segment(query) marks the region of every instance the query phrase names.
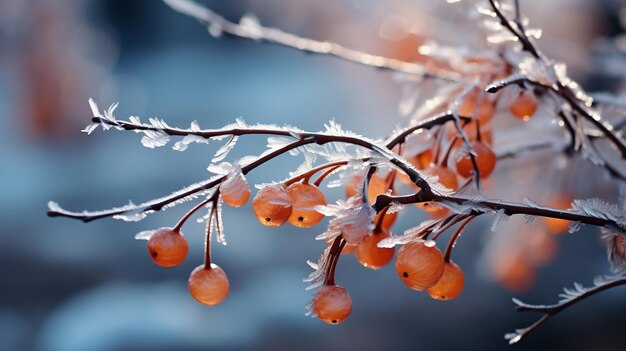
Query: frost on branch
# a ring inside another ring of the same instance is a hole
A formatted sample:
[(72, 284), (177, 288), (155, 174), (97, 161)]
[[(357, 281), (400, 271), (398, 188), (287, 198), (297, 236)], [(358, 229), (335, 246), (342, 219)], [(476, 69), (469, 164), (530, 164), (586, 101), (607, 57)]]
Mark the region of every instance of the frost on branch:
[(328, 240), (336, 237), (342, 235), (346, 242), (353, 244), (357, 244), (366, 238), (374, 228), (373, 222), (376, 215), (375, 211), (369, 203), (360, 195), (360, 191), (357, 190), (357, 195), (351, 197), (345, 200), (339, 199), (336, 203), (322, 206), (316, 206), (316, 210), (324, 215), (333, 217), (328, 224), (327, 230), (315, 238), (318, 240)]
[(621, 224), (625, 223), (626, 219), (626, 215), (623, 210), (618, 205), (609, 203), (598, 198), (593, 198), (584, 200), (580, 199), (576, 199), (572, 204), (572, 209), (577, 212), (598, 218), (610, 220), (610, 221)]
[(607, 255), (609, 262), (611, 266), (611, 271), (618, 272), (626, 269), (626, 236), (622, 233), (620, 233), (612, 229), (605, 227), (601, 227), (602, 239), (603, 239), (607, 248)]
[(424, 221), (418, 225), (404, 231), (403, 235), (394, 235), (387, 238), (381, 240), (377, 245), (378, 247), (383, 248), (392, 248), (398, 245), (402, 245), (406, 244), (410, 242), (421, 240), (420, 238), (426, 233), (435, 233), (439, 229), (441, 229), (443, 224), (445, 223), (445, 219), (430, 219)]
[[(331, 249), (332, 245), (329, 245), (324, 251), (320, 257), (317, 263), (308, 260), (307, 263), (314, 271), (310, 273), (308, 277), (302, 280), (303, 282), (308, 283), (306, 290), (316, 289), (322, 286), (326, 278), (329, 266), (331, 262)], [(310, 315), (312, 310), (308, 308), (307, 315)]]

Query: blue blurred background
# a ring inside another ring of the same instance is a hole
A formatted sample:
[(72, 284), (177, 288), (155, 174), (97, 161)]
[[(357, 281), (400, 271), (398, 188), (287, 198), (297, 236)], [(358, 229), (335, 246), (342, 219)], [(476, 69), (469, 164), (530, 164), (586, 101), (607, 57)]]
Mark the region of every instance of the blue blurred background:
[[(144, 242), (132, 239), (141, 230), (173, 225), (191, 204), (153, 215), (141, 222), (129, 223), (106, 219), (88, 224), (45, 216), (47, 200), (54, 200), (70, 210), (99, 209), (156, 198), (207, 176), (206, 167), (218, 145), (192, 145), (184, 154), (167, 148), (145, 149), (133, 133), (79, 133), (92, 116), (86, 100), (92, 96), (103, 108), (119, 100), (118, 118), (134, 115), (165, 118), (171, 125), (186, 126), (195, 119), (205, 128), (217, 128), (242, 116), (246, 121), (294, 125), (316, 131), (333, 117), (348, 129), (374, 137), (383, 137), (404, 121), (397, 109), (402, 92), (391, 74), (324, 57), (306, 55), (293, 50), (235, 39), (213, 39), (200, 24), (175, 12), (159, 1), (33, 0), (1, 0), (0, 5), (0, 301), (0, 349), (5, 350), (323, 350), (489, 350), (506, 348), (503, 334), (532, 322), (536, 316), (514, 313), (509, 291), (487, 278), (478, 262), (491, 225), (487, 221), (473, 224), (455, 251), (455, 259), (466, 271), (466, 288), (461, 298), (443, 303), (406, 289), (390, 266), (378, 271), (364, 270), (352, 256), (341, 257), (337, 281), (350, 290), (354, 309), (349, 321), (333, 328), (302, 314), (310, 296), (301, 280), (311, 272), (304, 261), (317, 259), (325, 245), (312, 239), (322, 229), (298, 230), (288, 227), (269, 229), (258, 225), (249, 206), (224, 211), (228, 246), (214, 246), (214, 257), (231, 279), (231, 294), (222, 305), (208, 309), (196, 303), (185, 290), (188, 273), (202, 261), (202, 226), (192, 221), (183, 228), (191, 244), (190, 256), (180, 267), (164, 270), (150, 262)], [(462, 27), (459, 11), (437, 1), (215, 1), (207, 3), (233, 20), (250, 11), (265, 24), (315, 38), (335, 40), (350, 46), (409, 60), (417, 47), (381, 37), (380, 24), (402, 15), (425, 20), (417, 30), (434, 38), (443, 31), (425, 24), (436, 19)], [(622, 34), (626, 15), (619, 1), (589, 1), (561, 0), (548, 3), (536, 0), (522, 2), (534, 22), (545, 29), (545, 49), (568, 63), (577, 78), (594, 90), (613, 89), (620, 81), (603, 61), (608, 55), (602, 41)], [(624, 292), (616, 289), (558, 315), (515, 349), (623, 350), (626, 320)], [(518, 296), (530, 302), (555, 302), (559, 290), (575, 281), (589, 282), (594, 275), (606, 272), (605, 252), (591, 228), (560, 239), (560, 251), (552, 264), (539, 270), (535, 288)], [(299, 164), (298, 160), (283, 157), (250, 175), (251, 184), (283, 179)], [(240, 143), (232, 157), (261, 152), (265, 140), (253, 137)], [(424, 215), (409, 211), (396, 224), (400, 231), (417, 223)], [(623, 63), (624, 53), (617, 49), (609, 53)], [(341, 195), (337, 189), (327, 191), (331, 200)], [(582, 191), (595, 194), (593, 180)], [(564, 43), (560, 50), (550, 45), (550, 40)], [(450, 44), (457, 44), (463, 37), (450, 36)]]

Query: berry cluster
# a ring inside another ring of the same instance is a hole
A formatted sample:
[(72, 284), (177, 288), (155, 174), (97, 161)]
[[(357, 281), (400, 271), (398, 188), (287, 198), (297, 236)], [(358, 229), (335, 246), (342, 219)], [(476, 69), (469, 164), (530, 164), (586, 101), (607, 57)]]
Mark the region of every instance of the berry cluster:
[[(173, 147), (181, 152), (190, 144), (230, 138), (215, 155), (209, 169), (215, 176), (163, 197), (137, 205), (132, 204), (103, 211), (69, 212), (50, 202), (48, 214), (89, 221), (107, 217), (136, 221), (155, 211), (206, 196), (173, 227), (140, 233), (139, 238), (148, 238), (148, 253), (156, 264), (165, 268), (179, 265), (188, 254), (188, 244), (181, 230), (186, 220), (201, 208), (208, 207), (204, 263), (193, 270), (188, 281), (189, 292), (198, 302), (211, 306), (221, 303), (229, 293), (229, 281), (224, 271), (211, 261), (211, 236), (217, 230), (217, 240), (223, 242), (221, 203), (240, 208), (253, 194), (244, 175), (282, 154), (305, 154), (304, 170), (284, 181), (261, 187), (252, 200), (253, 214), (263, 226), (276, 227), (288, 223), (299, 228), (310, 228), (330, 216), (326, 231), (315, 238), (328, 244), (319, 261), (310, 264), (314, 271), (306, 280), (310, 289), (318, 288), (311, 302), (309, 312), (328, 324), (337, 324), (347, 319), (352, 311), (351, 297), (345, 288), (335, 284), (335, 271), (341, 254), (353, 254), (363, 267), (376, 270), (394, 261), (396, 273), (405, 285), (439, 300), (458, 298), (464, 287), (464, 272), (450, 257), (458, 238), (473, 219), (484, 214), (494, 214), (494, 228), (505, 216), (524, 215), (528, 218), (541, 217), (544, 230), (551, 232), (575, 231), (583, 223), (601, 227), (614, 276), (596, 280), (593, 287), (565, 291), (563, 301), (556, 305), (534, 306), (515, 300), (519, 310), (545, 313), (536, 323), (506, 337), (516, 343), (555, 313), (598, 292), (626, 283), (626, 212), (599, 199), (577, 200), (565, 197), (543, 206), (528, 200), (521, 204), (486, 198), (481, 185), (493, 175), (502, 154), (494, 152), (494, 144), (501, 133), (494, 120), (510, 125), (528, 122), (540, 108), (548, 110), (548, 99), (557, 100), (552, 112), (560, 118), (558, 128), (569, 134), (570, 146), (557, 148), (554, 143), (539, 146), (569, 154), (578, 151), (617, 178), (626, 179), (592, 143), (596, 140), (606, 141), (626, 159), (626, 141), (592, 109), (592, 101), (566, 73), (564, 66), (544, 58), (532, 39), (539, 32), (527, 29), (518, 8), (503, 8), (500, 1), (488, 0), (488, 7), (479, 7), (478, 12), (487, 17), (495, 50), (491, 52), (454, 50), (454, 55), (433, 55), (429, 66), (366, 54), (337, 45), (298, 37), (273, 28), (263, 27), (250, 17), (235, 24), (188, 0), (166, 0), (170, 6), (207, 24), (211, 33), (225, 32), (234, 36), (267, 41), (315, 53), (328, 54), (357, 63), (396, 71), (436, 81), (443, 86), (417, 110), (410, 125), (396, 131), (383, 143), (344, 130), (335, 121), (325, 125), (326, 130), (315, 133), (291, 127), (246, 124), (240, 120), (221, 129), (203, 130), (194, 122), (189, 129), (172, 128), (159, 118), (143, 124), (135, 115), (127, 121), (114, 117), (115, 104), (102, 113), (90, 99), (93, 115), (92, 124), (83, 131), (90, 133), (99, 127), (143, 133), (142, 144), (151, 148), (163, 146), (173, 137), (182, 137)], [(514, 288), (531, 277), (534, 269), (549, 260), (551, 239), (546, 235), (527, 235), (523, 244), (501, 250), (508, 264), (498, 265), (495, 274), (506, 286)], [(215, 164), (225, 158), (241, 135), (268, 135), (268, 149), (259, 156), (247, 156), (234, 163)], [(407, 205), (415, 205), (431, 217), (401, 234), (391, 233), (398, 214)], [(333, 174), (339, 174), (347, 196), (330, 205), (319, 185)], [(437, 247), (440, 237), (454, 228), (444, 252)], [(531, 144), (516, 147), (513, 153), (527, 151), (538, 146)], [(326, 158), (327, 163), (315, 166), (311, 160)]]

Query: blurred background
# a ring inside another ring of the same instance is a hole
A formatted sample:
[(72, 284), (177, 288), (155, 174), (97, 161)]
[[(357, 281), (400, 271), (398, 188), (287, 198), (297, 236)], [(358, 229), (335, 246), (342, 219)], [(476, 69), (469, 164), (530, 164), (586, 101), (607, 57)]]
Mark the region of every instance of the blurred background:
[[(136, 232), (174, 224), (192, 204), (185, 204), (134, 224), (107, 219), (85, 224), (73, 220), (46, 217), (46, 202), (53, 199), (69, 210), (100, 209), (155, 198), (207, 177), (206, 167), (218, 145), (193, 145), (183, 154), (166, 147), (154, 150), (143, 148), (134, 133), (79, 133), (92, 116), (86, 100), (92, 96), (103, 108), (119, 100), (118, 117), (159, 117), (183, 128), (196, 119), (203, 128), (217, 128), (242, 116), (246, 121), (294, 125), (316, 131), (333, 117), (347, 129), (373, 137), (384, 137), (405, 120), (398, 108), (403, 93), (395, 75), (325, 57), (306, 55), (290, 49), (229, 38), (213, 39), (202, 25), (175, 12), (159, 1), (44, 0), (0, 0), (0, 295), (0, 349), (5, 350), (384, 350), (505, 350), (504, 333), (531, 323), (539, 316), (514, 313), (511, 295), (532, 303), (555, 303), (561, 288), (578, 281), (588, 284), (595, 275), (607, 272), (606, 254), (595, 229), (585, 228), (576, 234), (550, 236), (545, 264), (512, 273), (523, 276), (515, 285), (494, 273), (500, 265), (492, 254), (513, 241), (506, 231), (525, 227), (522, 219), (509, 219), (497, 234), (490, 233), (489, 218), (472, 224), (454, 252), (455, 261), (465, 268), (466, 291), (456, 301), (440, 302), (406, 288), (396, 276), (392, 265), (377, 271), (364, 270), (352, 256), (342, 256), (336, 280), (353, 295), (353, 313), (346, 323), (332, 327), (303, 315), (310, 296), (301, 280), (311, 272), (305, 260), (317, 260), (325, 245), (312, 239), (323, 229), (296, 230), (287, 226), (276, 229), (262, 227), (254, 218), (249, 205), (224, 211), (228, 246), (214, 246), (215, 259), (231, 278), (231, 295), (220, 305), (209, 309), (196, 303), (187, 293), (186, 282), (189, 272), (202, 261), (202, 226), (192, 221), (183, 228), (191, 244), (190, 255), (182, 266), (167, 270), (156, 267), (148, 257), (144, 242), (132, 239)], [(480, 39), (462, 6), (431, 0), (213, 1), (204, 2), (233, 21), (252, 12), (265, 24), (313, 38), (330, 39), (348, 46), (409, 61), (418, 60), (417, 47), (426, 37), (451, 45), (471, 45)], [(521, 2), (532, 23), (545, 30), (540, 45), (549, 55), (567, 63), (574, 77), (590, 90), (620, 93), (626, 71), (626, 7), (622, 1), (530, 0)], [(614, 289), (556, 316), (514, 349), (623, 350), (626, 307), (623, 290)], [(580, 165), (573, 177), (557, 154), (521, 161), (523, 173), (512, 165), (499, 166), (502, 177), (491, 188), (500, 199), (519, 200), (529, 192), (551, 198), (565, 192), (575, 197), (600, 197), (616, 202), (616, 185), (598, 170)], [(300, 161), (282, 157), (250, 175), (251, 184), (283, 179)], [(240, 142), (232, 157), (261, 152), (265, 139), (252, 137)], [(400, 231), (418, 223), (425, 216), (416, 210), (402, 214), (395, 228)], [(343, 196), (339, 189), (329, 189), (329, 200)], [(534, 187), (532, 179), (543, 181), (544, 188)], [(507, 186), (512, 178), (521, 186)]]

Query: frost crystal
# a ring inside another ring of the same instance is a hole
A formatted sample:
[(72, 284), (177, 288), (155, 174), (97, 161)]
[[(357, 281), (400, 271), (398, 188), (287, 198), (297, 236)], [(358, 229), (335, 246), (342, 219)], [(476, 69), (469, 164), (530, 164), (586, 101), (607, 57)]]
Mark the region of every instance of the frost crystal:
[(391, 236), (380, 241), (377, 246), (381, 248), (392, 248), (398, 245), (403, 245), (413, 241), (419, 240), (419, 237), (428, 231), (443, 223), (442, 219), (437, 220), (426, 220), (419, 224), (419, 225), (409, 229), (404, 232), (403, 235), (399, 235)]
[(604, 241), (607, 248), (607, 255), (611, 268), (611, 272), (618, 272), (626, 269), (626, 236), (616, 231), (606, 227), (600, 228), (602, 234), (602, 238)]
[(326, 216), (334, 216), (329, 222), (326, 231), (316, 238), (317, 240), (332, 238), (342, 235), (345, 240), (349, 243), (359, 243), (367, 237), (374, 228), (373, 221), (375, 217), (376, 213), (367, 201), (364, 201), (358, 190), (356, 195), (345, 200), (339, 199), (335, 205), (330, 204), (321, 206), (316, 206), (315, 209)]
[(158, 229), (142, 231), (136, 234), (134, 238), (137, 240), (149, 240), (154, 233), (159, 230), (165, 228), (160, 228)]
[(506, 215), (504, 209), (499, 209), (496, 213), (493, 219), (493, 221), (491, 226), (491, 230), (492, 232), (496, 232), (498, 231), (503, 220), (506, 219)]
[(315, 270), (310, 273), (308, 277), (302, 280), (303, 282), (308, 283), (306, 290), (310, 290), (318, 288), (323, 285), (325, 280), (329, 264), (330, 264), (330, 256), (331, 246), (328, 246), (324, 251), (320, 257), (317, 263), (315, 263), (307, 260), (307, 264)]

